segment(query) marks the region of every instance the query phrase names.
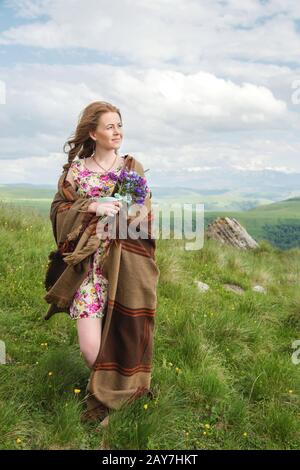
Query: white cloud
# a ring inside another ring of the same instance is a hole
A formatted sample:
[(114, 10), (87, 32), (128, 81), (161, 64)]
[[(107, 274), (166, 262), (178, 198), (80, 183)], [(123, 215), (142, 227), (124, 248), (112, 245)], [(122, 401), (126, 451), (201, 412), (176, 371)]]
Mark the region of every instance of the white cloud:
[[(298, 51), (300, 47), (300, 38), (293, 25), (294, 18), (300, 15), (300, 8), (297, 2), (276, 0), (263, 4), (257, 0), (220, 2), (213, 0), (208, 3), (195, 0), (178, 0), (153, 2), (125, 0), (110, 2), (106, 0), (57, 0), (38, 2), (27, 0), (14, 0), (11, 4), (20, 15), (37, 19), (31, 23), (9, 28), (0, 34), (0, 44), (20, 44), (30, 46), (49, 48), (67, 48), (82, 47), (112, 54), (142, 64), (156, 66), (164, 60), (177, 59), (180, 63), (191, 67), (196, 66), (205, 58), (223, 60), (230, 57), (252, 60), (283, 60), (298, 61)], [(43, 21), (39, 20), (40, 15), (47, 15), (49, 19)]]
[(55, 185), (62, 171), (62, 167), (65, 162), (65, 158), (60, 154), (49, 154), (46, 158), (37, 156), (33, 157), (28, 157), (11, 160), (5, 159), (1, 161), (2, 168), (1, 173), (1, 182), (8, 184), (19, 183), (42, 184), (50, 184)]
[[(300, 17), (300, 4), (291, 0), (275, 0), (264, 4), (256, 0), (217, 2), (201, 2), (194, 0), (126, 0), (119, 1), (76, 0), (14, 0), (6, 2), (25, 23), (9, 27), (0, 33), (0, 44), (8, 46), (14, 50), (20, 45), (28, 47), (28, 52), (37, 49), (44, 63), (35, 63), (18, 60), (16, 66), (1, 67), (1, 78), (6, 86), (6, 104), (1, 106), (0, 123), (6, 134), (1, 138), (0, 156), (7, 166), (7, 171), (0, 178), (22, 180), (33, 177), (33, 165), (40, 181), (54, 180), (65, 157), (62, 153), (63, 144), (74, 131), (80, 111), (91, 101), (100, 100), (110, 101), (119, 107), (123, 116), (125, 137), (121, 152), (135, 154), (146, 166), (159, 165), (162, 170), (169, 173), (187, 168), (194, 172), (204, 171), (229, 164), (242, 169), (289, 168), (300, 171), (299, 109), (291, 103), (292, 80), (300, 76), (298, 52), (300, 48), (300, 36), (294, 26), (294, 19)], [(65, 57), (65, 64), (47, 63), (47, 55), (52, 49), (58, 53), (57, 58)], [(74, 63), (74, 57), (80, 57), (78, 51), (95, 53), (89, 61)], [(49, 173), (45, 161), (55, 166)]]
[(6, 132), (0, 151), (2, 158), (15, 155), (19, 146), (19, 152), (24, 152), (24, 145), (20, 146), (23, 132), (31, 139), (26, 144), (25, 153), (38, 149), (39, 154), (44, 146), (44, 152), (54, 151), (52, 145), (59, 145), (59, 139), (66, 139), (73, 132), (81, 109), (92, 101), (104, 99), (116, 102), (124, 116), (126, 134), (130, 142), (142, 142), (146, 146), (174, 145), (174, 138), (180, 147), (186, 138), (195, 145), (201, 140), (203, 132), (245, 129), (259, 130), (276, 127), (285, 127), (291, 117), (284, 102), (275, 98), (270, 90), (265, 87), (247, 84), (238, 85), (231, 81), (217, 78), (212, 74), (204, 72), (186, 75), (178, 72), (150, 69), (143, 72), (124, 67), (120, 69), (107, 65), (55, 66), (45, 65), (20, 65), (7, 73), (7, 104), (5, 108), (7, 121)]

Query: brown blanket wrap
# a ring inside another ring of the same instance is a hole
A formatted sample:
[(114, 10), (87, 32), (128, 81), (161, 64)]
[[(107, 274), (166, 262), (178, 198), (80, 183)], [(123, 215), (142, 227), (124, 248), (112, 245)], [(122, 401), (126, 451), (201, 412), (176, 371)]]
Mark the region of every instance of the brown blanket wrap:
[[(160, 272), (155, 260), (156, 242), (152, 231), (154, 218), (151, 206), (151, 191), (145, 200), (143, 217), (130, 216), (127, 220), (127, 229), (130, 222), (137, 221), (137, 226), (145, 237), (132, 238), (128, 229), (125, 236), (111, 240), (102, 264), (103, 274), (108, 280), (108, 298), (103, 319), (100, 350), (92, 369), (88, 387), (87, 411), (91, 419), (105, 416), (110, 409), (117, 409), (144, 394), (152, 396), (150, 388), (153, 353), (153, 336), (157, 302), (156, 288)], [(71, 162), (63, 166), (64, 170), (58, 181), (58, 190), (51, 204), (50, 215), (53, 233), (58, 249), (50, 252), (48, 266), (45, 278), (45, 287), (48, 293), (43, 297), (50, 306), (44, 319), (48, 320), (52, 315), (58, 312), (68, 313), (74, 294), (86, 276), (94, 253), (101, 241), (96, 232), (96, 227), (100, 216), (86, 211), (92, 199), (80, 196), (65, 178)], [(125, 166), (129, 170), (134, 170), (144, 177), (143, 166), (133, 157), (127, 154)], [(119, 227), (119, 213), (114, 221)], [(148, 224), (139, 223), (146, 220)]]

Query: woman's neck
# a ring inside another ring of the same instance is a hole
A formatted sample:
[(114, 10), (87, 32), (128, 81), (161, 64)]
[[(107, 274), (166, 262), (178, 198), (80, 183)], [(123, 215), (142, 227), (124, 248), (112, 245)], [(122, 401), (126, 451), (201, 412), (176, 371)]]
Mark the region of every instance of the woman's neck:
[(103, 164), (102, 162), (99, 164), (105, 168), (105, 170), (99, 167), (95, 161), (92, 154), (92, 156), (88, 158), (84, 158), (84, 164), (87, 169), (100, 174), (110, 170), (108, 170), (111, 166), (111, 171), (113, 171), (116, 167), (117, 169), (120, 165), (124, 166), (125, 164), (125, 157), (117, 156), (115, 163), (113, 159), (110, 163), (105, 163)]
[(98, 163), (103, 164), (107, 164), (107, 165), (111, 164), (114, 160), (118, 158), (118, 155), (114, 152), (105, 153), (103, 152), (96, 152), (96, 150), (92, 156), (94, 160)]

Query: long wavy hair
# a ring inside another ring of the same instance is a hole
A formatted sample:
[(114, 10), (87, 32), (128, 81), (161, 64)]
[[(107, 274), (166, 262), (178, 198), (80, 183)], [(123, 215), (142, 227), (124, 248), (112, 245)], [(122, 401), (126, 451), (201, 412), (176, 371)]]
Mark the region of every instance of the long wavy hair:
[[(65, 165), (71, 164), (74, 159), (77, 155), (80, 158), (88, 157), (92, 155), (96, 147), (96, 142), (90, 137), (89, 132), (95, 131), (96, 129), (101, 115), (107, 112), (117, 112), (122, 122), (121, 114), (119, 109), (110, 103), (103, 101), (95, 101), (86, 106), (80, 114), (75, 132), (63, 146), (63, 151), (68, 154), (68, 164)], [(66, 146), (69, 145), (69, 150), (66, 152)], [(118, 155), (118, 149), (115, 149), (115, 154)]]

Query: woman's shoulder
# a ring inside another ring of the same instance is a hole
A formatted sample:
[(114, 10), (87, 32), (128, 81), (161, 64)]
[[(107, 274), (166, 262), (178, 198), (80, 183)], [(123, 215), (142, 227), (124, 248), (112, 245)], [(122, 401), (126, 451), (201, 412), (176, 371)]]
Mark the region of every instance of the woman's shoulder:
[(135, 157), (131, 154), (127, 154), (126, 157), (127, 162), (129, 159), (130, 161), (130, 165), (131, 169), (136, 171), (139, 172), (144, 170), (144, 168), (142, 162)]
[(83, 168), (83, 160), (77, 157), (75, 157), (73, 161), (71, 163), (70, 168), (73, 174), (74, 173), (76, 176)]
[(78, 157), (75, 157), (71, 163), (70, 167), (75, 168), (81, 168), (82, 164), (83, 164), (83, 160)]

